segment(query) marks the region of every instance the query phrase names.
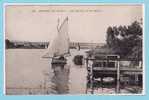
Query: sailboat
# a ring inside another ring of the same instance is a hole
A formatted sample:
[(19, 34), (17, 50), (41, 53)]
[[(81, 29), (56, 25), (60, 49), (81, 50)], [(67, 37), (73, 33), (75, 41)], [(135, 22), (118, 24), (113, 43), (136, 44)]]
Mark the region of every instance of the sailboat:
[(70, 56), (69, 43), (68, 28), (68, 17), (66, 17), (62, 23), (63, 24), (59, 25), (59, 18), (58, 21), (57, 29), (57, 33), (56, 37), (51, 40), (51, 42), (49, 42), (49, 45), (47, 49), (47, 53), (42, 57), (45, 58), (52, 58), (52, 60), (51, 64), (66, 64), (67, 62), (66, 56), (67, 57), (69, 54)]

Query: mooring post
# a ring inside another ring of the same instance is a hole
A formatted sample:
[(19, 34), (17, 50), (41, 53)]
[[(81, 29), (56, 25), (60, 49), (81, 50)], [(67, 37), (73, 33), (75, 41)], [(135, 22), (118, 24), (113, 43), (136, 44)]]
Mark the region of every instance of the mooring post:
[(116, 93), (120, 93), (120, 59), (119, 61), (120, 57), (118, 55), (117, 66), (117, 82), (116, 89)]

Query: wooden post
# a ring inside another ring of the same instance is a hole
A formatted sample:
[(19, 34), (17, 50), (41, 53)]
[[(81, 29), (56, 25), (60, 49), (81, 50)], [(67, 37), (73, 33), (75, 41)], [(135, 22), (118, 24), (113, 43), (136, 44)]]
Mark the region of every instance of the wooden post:
[(44, 76), (44, 83), (43, 84), (44, 94), (46, 94), (46, 78), (45, 77), (47, 76)]
[(94, 88), (93, 83), (94, 85), (93, 80), (94, 82), (93, 73), (93, 63), (91, 66), (91, 74), (90, 78), (91, 82), (91, 94), (95, 93), (94, 92)]
[(118, 55), (117, 66), (117, 80), (116, 89), (116, 93), (120, 93), (120, 60), (119, 59), (120, 57)]
[(88, 69), (88, 58), (86, 58), (86, 62), (87, 74), (88, 74), (86, 78), (87, 78), (86, 87), (86, 95), (88, 91), (88, 78), (89, 74)]
[(138, 76), (139, 75), (135, 74), (135, 85), (138, 85)]
[(101, 84), (102, 94), (103, 92), (103, 77), (101, 77)]

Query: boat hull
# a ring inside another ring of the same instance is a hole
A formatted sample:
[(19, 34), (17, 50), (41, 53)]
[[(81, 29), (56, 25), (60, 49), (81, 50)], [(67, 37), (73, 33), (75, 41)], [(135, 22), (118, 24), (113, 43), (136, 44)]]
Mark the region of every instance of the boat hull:
[(63, 65), (67, 64), (67, 60), (65, 59), (63, 59), (53, 58), (51, 64), (54, 65)]

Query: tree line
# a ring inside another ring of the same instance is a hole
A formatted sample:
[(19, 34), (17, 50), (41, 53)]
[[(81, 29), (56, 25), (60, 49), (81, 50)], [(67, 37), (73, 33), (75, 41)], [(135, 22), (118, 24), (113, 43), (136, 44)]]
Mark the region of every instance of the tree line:
[(123, 25), (117, 26), (112, 26), (114, 27), (109, 26), (107, 29), (106, 41), (107, 45), (111, 50), (115, 52), (115, 54), (119, 54), (121, 57), (122, 58), (129, 58), (142, 59), (142, 42), (143, 34), (142, 23), (137, 22), (139, 21), (134, 21), (131, 25), (125, 26), (127, 25), (121, 26)]

